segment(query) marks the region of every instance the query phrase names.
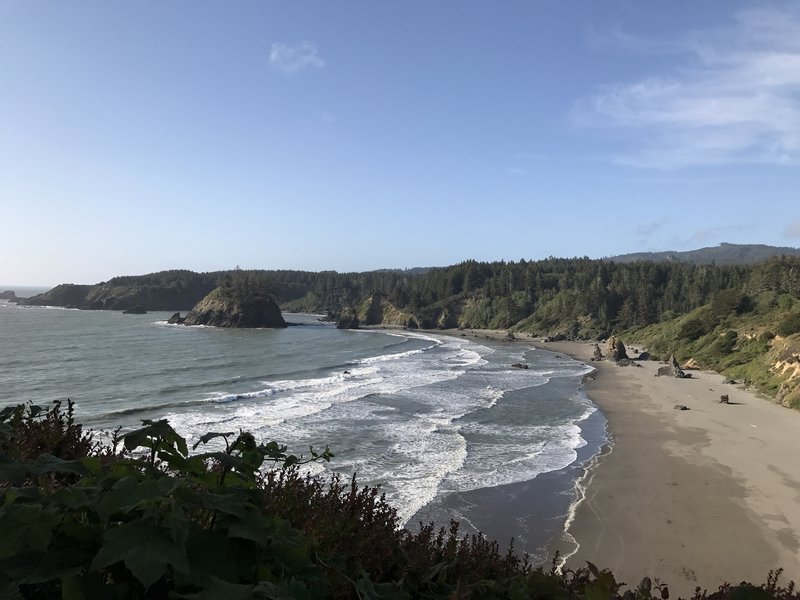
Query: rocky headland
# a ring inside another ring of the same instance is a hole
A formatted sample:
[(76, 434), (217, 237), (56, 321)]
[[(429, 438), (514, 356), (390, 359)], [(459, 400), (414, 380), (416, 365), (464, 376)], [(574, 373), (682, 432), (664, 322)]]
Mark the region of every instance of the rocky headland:
[(14, 301), (21, 305), (40, 306), (57, 306), (90, 310), (130, 310), (138, 306), (147, 311), (176, 310), (188, 310), (217, 286), (220, 278), (217, 274), (199, 274), (187, 271), (176, 270), (133, 277), (116, 277), (108, 281), (92, 285), (76, 284), (62, 284), (44, 293), (28, 298), (18, 298)]

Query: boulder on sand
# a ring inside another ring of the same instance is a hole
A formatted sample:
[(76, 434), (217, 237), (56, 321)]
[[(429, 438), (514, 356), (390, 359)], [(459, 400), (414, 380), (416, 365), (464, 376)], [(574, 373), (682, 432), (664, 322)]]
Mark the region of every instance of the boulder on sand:
[(613, 335), (608, 339), (607, 346), (607, 356), (616, 362), (620, 360), (629, 358), (627, 354), (626, 349), (622, 340)]
[(656, 376), (665, 376), (679, 378), (688, 378), (692, 376), (685, 374), (680, 366), (673, 353), (668, 364), (659, 368), (657, 372)]

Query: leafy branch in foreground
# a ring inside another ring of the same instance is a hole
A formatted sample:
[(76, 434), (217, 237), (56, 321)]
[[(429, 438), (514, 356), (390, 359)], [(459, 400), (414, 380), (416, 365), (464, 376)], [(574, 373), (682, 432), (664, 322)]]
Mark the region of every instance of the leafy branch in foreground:
[[(610, 572), (593, 566), (561, 572), (533, 567), (510, 548), (506, 552), (480, 535), (462, 536), (455, 521), (447, 530), (424, 524), (416, 535), (399, 527), (398, 515), (376, 488), (359, 488), (354, 478), (345, 484), (336, 474), (328, 482), (301, 473), (298, 464), (332, 458), (330, 450), (297, 458), (276, 442), (259, 444), (250, 433), (207, 433), (192, 449), (213, 441), (224, 443), (224, 449), (190, 455), (187, 442), (165, 421), (144, 421), (141, 428), (115, 437), (111, 446), (100, 445), (74, 421), (70, 402), (65, 413), (58, 402), (50, 410), (30, 404), (2, 409), (0, 418), (0, 597), (45, 599), (124, 598), (242, 599), (247, 598), (355, 598), (372, 599), (429, 598), (533, 598), (650, 600), (670, 597), (666, 587), (644, 579), (638, 587), (625, 591)], [(793, 585), (779, 586), (777, 571), (762, 586), (724, 586), (711, 595), (698, 591), (694, 598), (728, 599), (733, 597), (799, 599)]]

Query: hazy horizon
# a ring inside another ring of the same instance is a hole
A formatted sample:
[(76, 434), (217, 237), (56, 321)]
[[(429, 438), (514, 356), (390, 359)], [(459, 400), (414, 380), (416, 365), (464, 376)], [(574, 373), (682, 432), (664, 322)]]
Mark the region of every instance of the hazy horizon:
[(87, 0), (66, 4), (1, 0), (0, 5), (0, 135), (0, 207), (0, 279), (28, 284), (95, 283), (121, 274), (140, 274), (178, 267), (199, 271), (247, 268), (354, 271), (454, 264), (470, 258), (485, 261), (571, 256), (602, 257), (643, 251), (684, 250), (725, 242), (800, 245), (800, 133), (800, 6), (790, 2), (673, 3), (659, 7), (627, 1), (481, 4), (408, 2), (396, 6), (356, 1), (345, 5), (244, 1), (233, 7), (205, 1), (146, 5)]

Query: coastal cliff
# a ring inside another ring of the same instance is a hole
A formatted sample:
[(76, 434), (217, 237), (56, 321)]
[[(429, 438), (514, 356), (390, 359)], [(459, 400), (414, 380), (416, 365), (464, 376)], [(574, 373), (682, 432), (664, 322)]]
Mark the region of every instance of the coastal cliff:
[(41, 294), (28, 298), (18, 298), (12, 300), (20, 305), (43, 306), (56, 306), (68, 308), (81, 308), (89, 291), (94, 286), (66, 283), (68, 284), (61, 284)]
[(139, 306), (147, 311), (170, 310), (188, 310), (218, 285), (219, 278), (218, 274), (202, 274), (181, 270), (172, 270), (140, 276), (115, 277), (108, 281), (92, 285), (62, 284), (44, 293), (28, 298), (20, 298), (16, 300), (19, 305), (42, 306), (58, 306), (91, 310), (128, 310)]

